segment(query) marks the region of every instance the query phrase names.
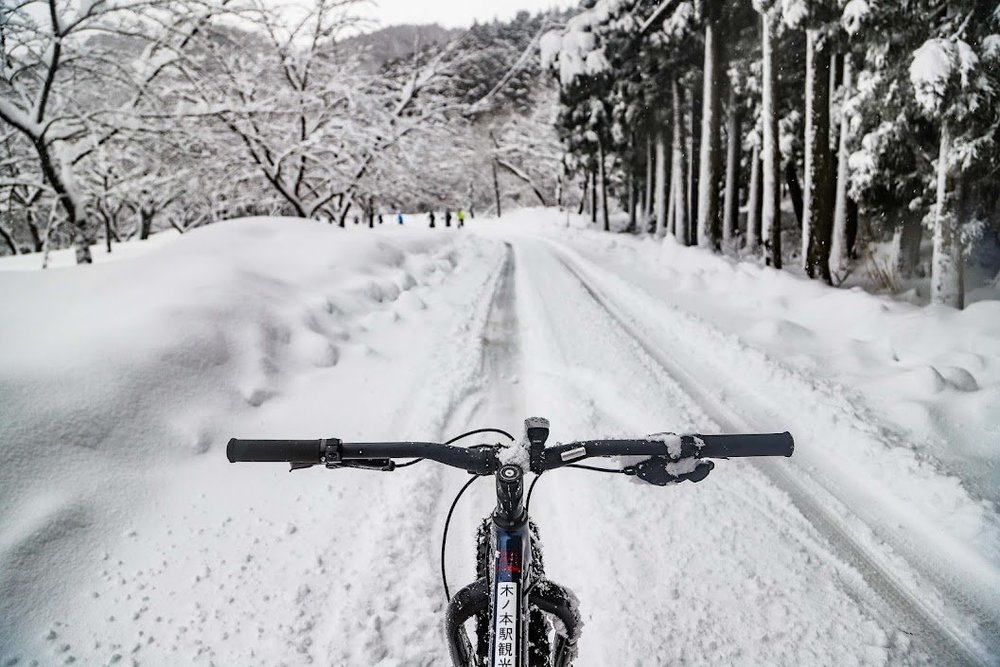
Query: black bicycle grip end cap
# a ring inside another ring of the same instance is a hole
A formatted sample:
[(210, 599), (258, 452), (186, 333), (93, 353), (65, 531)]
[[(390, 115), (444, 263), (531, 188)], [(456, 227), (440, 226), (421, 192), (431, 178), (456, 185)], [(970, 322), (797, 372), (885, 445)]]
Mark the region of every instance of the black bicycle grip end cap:
[(748, 437), (749, 440), (748, 445), (751, 451), (757, 450), (755, 455), (762, 456), (776, 456), (791, 457), (794, 451), (794, 440), (790, 432), (786, 431), (781, 433), (757, 434)]
[(320, 462), (321, 454), (321, 440), (246, 440), (231, 438), (227, 445), (227, 457), (230, 462), (271, 462), (304, 463), (316, 464)]
[(785, 436), (787, 440), (787, 452), (784, 456), (789, 457), (793, 455), (795, 447), (794, 439), (791, 433), (786, 431), (779, 435)]
[(756, 457), (763, 456), (780, 456), (787, 457), (791, 456), (794, 450), (794, 441), (792, 435), (786, 431), (779, 433), (742, 434), (703, 435), (694, 437), (701, 440), (700, 455), (709, 458)]
[(751, 436), (754, 442), (752, 449), (756, 448), (759, 453), (756, 455), (776, 456), (791, 457), (794, 451), (794, 440), (789, 431), (779, 433), (761, 434)]

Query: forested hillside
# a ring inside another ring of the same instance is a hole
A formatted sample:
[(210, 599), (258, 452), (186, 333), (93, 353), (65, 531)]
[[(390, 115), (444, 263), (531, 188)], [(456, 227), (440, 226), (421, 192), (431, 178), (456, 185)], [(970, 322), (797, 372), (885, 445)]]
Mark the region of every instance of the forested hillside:
[(4, 56), (0, 86), (0, 189), (4, 202), (0, 226), (0, 253), (23, 253), (75, 244), (81, 262), (89, 262), (89, 246), (100, 239), (108, 244), (171, 227), (182, 231), (222, 219), (259, 214), (293, 215), (345, 225), (357, 221), (375, 225), (379, 214), (463, 207), (473, 212), (522, 202), (555, 203), (561, 151), (553, 125), (556, 91), (540, 74), (536, 41), (554, 18), (523, 12), (510, 21), (478, 24), (460, 32), (433, 26), (396, 26), (358, 36), (357, 3), (321, 0), (304, 17), (282, 13), (266, 2), (206, 3), (183, 0), (150, 6), (128, 2), (59, 6), (51, 19), (23, 6), (2, 9)]

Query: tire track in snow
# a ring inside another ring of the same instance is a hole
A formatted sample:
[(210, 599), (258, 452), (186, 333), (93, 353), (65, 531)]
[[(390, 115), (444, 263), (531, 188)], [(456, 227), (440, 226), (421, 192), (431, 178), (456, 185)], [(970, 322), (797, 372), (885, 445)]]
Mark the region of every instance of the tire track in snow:
[[(866, 582), (878, 595), (877, 607), (893, 615), (935, 659), (937, 665), (997, 664), (999, 636), (995, 620), (987, 616), (985, 634), (993, 636), (994, 642), (983, 647), (950, 617), (924, 602), (929, 590), (920, 588), (909, 573), (899, 574), (899, 558), (880, 553), (872, 537), (859, 535), (859, 526), (846, 517), (853, 517), (849, 510), (831, 496), (821, 496), (812, 482), (814, 477), (797, 465), (794, 475), (785, 464), (758, 460), (757, 465), (774, 483), (791, 497), (801, 512), (835, 544), (841, 557), (862, 574)], [(573, 275), (590, 295), (646, 353), (664, 368), (714, 421), (727, 431), (761, 430), (752, 417), (748, 418), (740, 413), (739, 400), (706, 386), (704, 378), (715, 377), (714, 386), (722, 386), (726, 376), (723, 368), (700, 366), (693, 355), (667, 355), (641, 326), (641, 318), (608, 295), (584, 265), (589, 263), (549, 240), (549, 246), (567, 272)], [(950, 582), (944, 582), (947, 590), (962, 600), (963, 592), (954, 590)], [(964, 600), (975, 607), (962, 610), (976, 616), (977, 600)], [(995, 596), (997, 588), (987, 588), (982, 594)], [(700, 332), (690, 330), (689, 335), (698, 336)], [(641, 293), (640, 288), (630, 284), (631, 288)], [(861, 590), (858, 595), (870, 597)], [(648, 309), (642, 316), (649, 317)]]
[[(355, 540), (356, 550), (350, 556), (351, 570), (345, 578), (353, 582), (343, 595), (329, 600), (321, 620), (336, 630), (328, 640), (327, 661), (337, 665), (384, 664), (431, 665), (448, 663), (447, 649), (441, 630), (445, 610), (438, 569), (440, 523), (444, 515), (438, 510), (451, 489), (444, 467), (429, 464), (400, 471), (387, 477), (386, 493), (372, 497), (369, 513), (371, 528), (361, 533), (362, 543)], [(421, 374), (427, 382), (415, 389), (418, 396), (392, 430), (400, 436), (439, 438), (448, 431), (455, 414), (482, 391), (483, 379), (476, 372), (483, 354), (484, 332), (501, 284), (507, 255), (502, 252), (486, 259), (490, 267), (476, 292), (470, 311), (445, 337)], [(353, 635), (363, 637), (364, 641), (344, 643), (335, 640)]]
[[(505, 258), (483, 333), (481, 361), (476, 371), (481, 391), (469, 395), (466, 401), (452, 412), (445, 434), (451, 436), (471, 429), (489, 427), (501, 428), (518, 437), (525, 415), (519, 387), (521, 360), (514, 282), (515, 260), (510, 244), (505, 244)], [(451, 594), (473, 581), (475, 577), (476, 535), (481, 522), (491, 514), (496, 502), (495, 487), (492, 478), (484, 478), (468, 489), (461, 499), (452, 518), (445, 561)], [(446, 486), (435, 513), (437, 524), (434, 534), (434, 543), (439, 545), (443, 532), (443, 523), (454, 495), (468, 479), (468, 474), (454, 469), (442, 468)], [(502, 435), (485, 434), (459, 444), (471, 445), (481, 443), (507, 442)]]

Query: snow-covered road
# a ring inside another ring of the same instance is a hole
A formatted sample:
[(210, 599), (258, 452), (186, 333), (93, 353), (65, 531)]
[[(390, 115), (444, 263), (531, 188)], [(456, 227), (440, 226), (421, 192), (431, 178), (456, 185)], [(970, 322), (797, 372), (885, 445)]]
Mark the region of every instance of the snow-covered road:
[[(585, 624), (578, 665), (808, 665), (997, 664), (1000, 654), (996, 516), (964, 498), (952, 480), (922, 466), (894, 432), (831, 383), (806, 376), (650, 289), (650, 283), (602, 267), (603, 258), (574, 236), (496, 224), (448, 245), (405, 242), (406, 255), (372, 278), (379, 294), (355, 311), (329, 294), (306, 328), (338, 342), (335, 362), (301, 364), (299, 310), (270, 331), (267, 382), (239, 407), (210, 404), (197, 413), (201, 429), (219, 439), (196, 454), (123, 479), (117, 503), (61, 498), (59, 479), (19, 487), (34, 500), (3, 516), (0, 664), (447, 665), (438, 556), (444, 514), (467, 475), (423, 464), (391, 474), (312, 470), (289, 474), (278, 466), (231, 466), (223, 461), (222, 436), (433, 439), (483, 425), (515, 430), (529, 412), (552, 420), (552, 441), (660, 431), (792, 430), (798, 443), (790, 461), (721, 461), (704, 483), (662, 488), (570, 468), (540, 480), (530, 506), (543, 540), (547, 575), (577, 592)], [(473, 578), (474, 529), (495, 501), (489, 481), (480, 481), (462, 499), (452, 525), (446, 561), (452, 590)], [(121, 469), (88, 473), (111, 485)], [(69, 563), (64, 574), (49, 569), (60, 560)]]
[[(590, 316), (612, 320), (629, 342), (642, 349), (631, 354), (632, 359), (645, 357), (669, 375), (685, 395), (682, 400), (671, 400), (671, 405), (696, 404), (710, 420), (699, 419), (691, 426), (704, 431), (711, 425), (722, 431), (792, 430), (800, 439), (794, 461), (760, 461), (754, 463), (774, 485), (788, 493), (796, 508), (820, 531), (839, 560), (864, 576), (841, 577), (854, 597), (865, 600), (888, 627), (919, 638), (935, 664), (989, 663), (995, 652), (1000, 604), (995, 593), (1000, 587), (995, 566), (989, 561), (991, 542), (987, 537), (978, 545), (965, 543), (949, 533), (946, 512), (927, 513), (893, 494), (893, 483), (878, 476), (887, 469), (877, 459), (892, 442), (892, 435), (873, 429), (869, 413), (848, 410), (827, 387), (804, 381), (768, 358), (755, 369), (754, 351), (704, 322), (647, 295), (638, 285), (621, 280), (562, 244), (547, 241), (545, 250), (556, 268), (538, 283), (552, 285), (557, 269), (573, 276), (556, 293), (561, 301), (570, 291), (585, 292), (604, 312)], [(949, 481), (928, 476), (927, 485), (948, 485)], [(603, 377), (622, 377), (611, 369)], [(774, 378), (765, 388), (758, 379)], [(987, 521), (985, 528), (995, 530), (995, 523)], [(655, 418), (655, 405), (646, 419)], [(638, 423), (633, 417), (620, 424)], [(589, 349), (577, 341), (576, 349)], [(545, 264), (537, 258), (532, 266)], [(558, 310), (551, 302), (546, 309)]]

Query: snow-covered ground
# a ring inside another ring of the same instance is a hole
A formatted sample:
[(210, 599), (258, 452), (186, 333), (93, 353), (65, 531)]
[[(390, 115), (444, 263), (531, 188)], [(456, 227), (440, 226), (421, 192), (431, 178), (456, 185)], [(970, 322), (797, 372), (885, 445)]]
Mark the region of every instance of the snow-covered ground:
[[(478, 425), (517, 429), (523, 416), (539, 413), (552, 419), (552, 440), (661, 431), (792, 430), (797, 453), (788, 461), (721, 461), (703, 484), (658, 489), (584, 471), (565, 470), (539, 481), (531, 506), (544, 542), (547, 575), (577, 592), (585, 619), (579, 665), (995, 664), (1000, 658), (1000, 523), (997, 518), (1000, 405), (1000, 302), (981, 301), (962, 312), (918, 308), (854, 290), (842, 291), (671, 244), (586, 231), (578, 218), (554, 211), (526, 210), (495, 220), (469, 220), (466, 229), (347, 228), (287, 219), (234, 220), (133, 249), (95, 267), (0, 271), (6, 318), (0, 336), (0, 664), (447, 665), (437, 554), (446, 507), (467, 475), (424, 464), (389, 474), (315, 469), (291, 474), (281, 465), (229, 465), (223, 453), (227, 437), (340, 437), (348, 439), (438, 439)], [(446, 559), (452, 588), (471, 579), (474, 528), (494, 503), (489, 481), (481, 481), (460, 501)]]

